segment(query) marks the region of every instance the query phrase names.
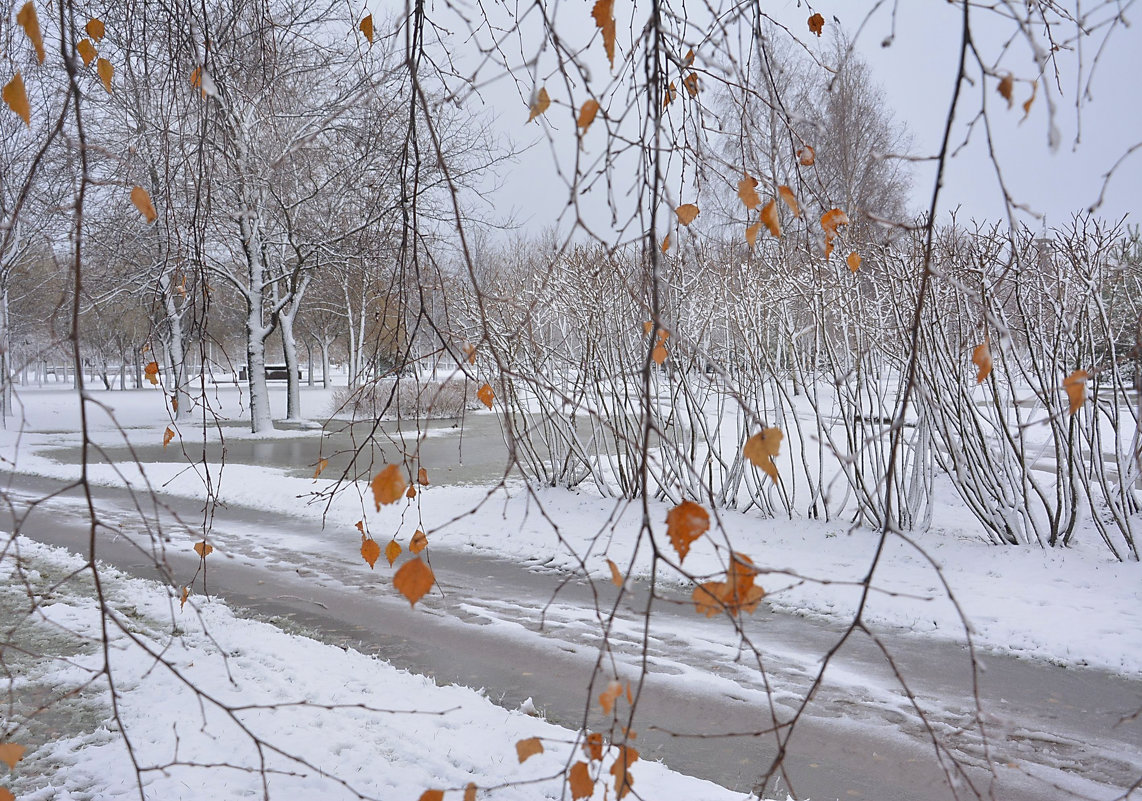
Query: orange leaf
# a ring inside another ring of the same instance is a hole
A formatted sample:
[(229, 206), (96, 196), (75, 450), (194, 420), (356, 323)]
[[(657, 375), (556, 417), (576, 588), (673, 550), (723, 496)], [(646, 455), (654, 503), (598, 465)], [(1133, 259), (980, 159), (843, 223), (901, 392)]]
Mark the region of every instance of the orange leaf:
[(664, 96), (664, 102), (663, 106), (664, 108), (674, 101), (677, 93), (676, 84), (672, 81), (667, 87)]
[(148, 224), (153, 223), (157, 218), (157, 214), (148, 192), (140, 186), (136, 186), (132, 189), (130, 197), (132, 202), (144, 217)]
[(35, 8), (32, 2), (28, 0), (19, 11), (16, 18), (18, 24), (24, 29), (25, 33), (34, 46), (39, 64), (43, 63), (46, 57), (42, 36)]
[(474, 364), (476, 359), (477, 347), (469, 343), (465, 343), (463, 350), (467, 358), (468, 364)]
[(327, 466), (328, 464), (328, 459), (322, 457), (317, 463), (313, 476), (314, 479), (318, 478)]
[(660, 339), (656, 345), (652, 352), (652, 360), (656, 365), (661, 366), (668, 357), (668, 352), (664, 344), (664, 340)]
[(739, 181), (737, 194), (747, 209), (752, 210), (756, 208), (761, 203), (756, 191), (757, 180), (745, 172), (743, 180)]
[(826, 233), (835, 235), (839, 225), (847, 225), (850, 221), (846, 213), (836, 208), (834, 208), (825, 213), (820, 220), (822, 227)]
[(724, 610), (735, 616), (743, 611), (753, 613), (761, 599), (766, 595), (764, 589), (754, 585), (754, 578), (758, 571), (749, 558), (743, 554), (731, 553), (731, 565), (726, 575), (726, 581), (711, 581), (697, 585), (691, 596), (697, 613), (712, 617)]
[(100, 20), (95, 18), (88, 21), (85, 26), (85, 31), (95, 42), (99, 42), (105, 35), (105, 24)]
[(203, 559), (213, 552), (213, 547), (205, 541), (202, 541), (195, 543), (194, 548), (195, 552)]
[(815, 162), (815, 152), (814, 148), (808, 145), (806, 145), (796, 152), (799, 162), (802, 166), (812, 166)]
[(8, 790), (6, 788), (0, 787), (0, 801), (16, 801), (15, 796)]
[(169, 442), (173, 440), (175, 436), (175, 431), (168, 426), (165, 430), (163, 440), (163, 448), (165, 449), (169, 443)]
[(537, 96), (534, 102), (530, 107), (528, 121), (529, 123), (537, 117), (541, 115), (547, 110), (550, 105), (550, 98), (545, 88), (540, 88)]
[(699, 83), (698, 74), (691, 72), (683, 79), (683, 83), (688, 93), (692, 97), (697, 97), (699, 93)]
[(711, 618), (715, 616), (722, 610), (723, 606), (720, 599), (724, 593), (725, 582), (710, 581), (697, 585), (692, 593), (692, 600), (695, 604), (696, 612)]
[(611, 66), (613, 70), (614, 61), (616, 30), (614, 15), (614, 0), (597, 0), (593, 8), (592, 13), (596, 26), (602, 34), (604, 48)]
[(1063, 386), (1067, 394), (1069, 402), (1069, 414), (1074, 415), (1081, 407), (1085, 401), (1085, 385), (1089, 377), (1087, 370), (1076, 370), (1067, 376), (1063, 381)]
[(434, 789), (430, 789), (423, 792), (418, 801), (443, 801), (444, 793), (442, 790)]
[(426, 468), (422, 467), (418, 469), (417, 482), (420, 486), (427, 486), (430, 484)]
[(1006, 74), (1000, 81), (997, 87), (998, 93), (1007, 101), (1007, 105), (1009, 109), (1013, 106), (1013, 93), (1014, 83), (1012, 74)]
[(642, 326), (643, 328), (644, 334), (650, 334), (654, 327), (654, 322), (649, 320), (643, 322)]
[(402, 546), (394, 539), (387, 544), (384, 553), (391, 567), (402, 552)]
[(624, 583), (624, 579), (616, 564), (611, 559), (606, 559), (611, 572), (611, 580), (614, 585), (621, 588)]
[(26, 126), (30, 127), (30, 107), (21, 73), (17, 72), (13, 77), (3, 88), (0, 95), (9, 108), (25, 121)]
[(682, 225), (687, 226), (691, 224), (694, 220), (699, 215), (700, 211), (697, 205), (693, 204), (684, 204), (679, 206), (675, 209), (678, 220)]
[(582, 105), (578, 116), (577, 125), (581, 130), (584, 135), (594, 120), (600, 107), (598, 102), (592, 98), (585, 101)]
[(977, 346), (973, 350), (971, 360), (977, 366), (978, 370), (976, 379), (978, 384), (983, 382), (989, 375), (992, 369), (992, 360), (988, 343), (986, 342)]
[(10, 770), (14, 770), (17, 763), (23, 756), (26, 751), (24, 746), (13, 743), (4, 743), (0, 745), (0, 762), (4, 762), (8, 765)]
[(685, 500), (668, 512), (666, 519), (668, 537), (680, 558), (680, 562), (684, 560), (689, 551), (691, 544), (709, 529), (710, 522), (708, 513), (702, 506), (689, 500)]
[(477, 397), (488, 409), (492, 409), (493, 400), (495, 396), (493, 391), (489, 384), (487, 383), (481, 386), (477, 392)]
[(693, 64), (695, 56), (693, 49), (689, 49), (684, 57), (681, 65), (683, 68), (691, 66)]
[(615, 789), (617, 797), (621, 800), (630, 790), (635, 780), (629, 771), (629, 766), (639, 759), (639, 752), (631, 746), (620, 745), (619, 754), (615, 761), (610, 768), (610, 772), (615, 778)]
[(361, 33), (363, 34), (370, 44), (372, 44), (374, 40), (374, 31), (372, 14), (367, 14), (361, 21), (358, 27)]
[(623, 691), (622, 684), (616, 680), (612, 680), (605, 691), (599, 695), (599, 701), (603, 710), (605, 715), (611, 715), (616, 700), (621, 696)]
[(375, 540), (363, 536), (360, 551), (362, 557), (369, 565), (372, 570), (377, 560), (380, 556), (381, 550), (378, 544)]
[(396, 464), (390, 464), (373, 477), (371, 484), (377, 511), (381, 506), (393, 503), (400, 499), (406, 490), (406, 482), (402, 472)]
[(859, 269), (862, 262), (862, 257), (857, 252), (853, 251), (846, 257), (846, 262), (851, 272), (856, 273)]
[(170, 397), (170, 403), (173, 411), (177, 414), (179, 405), (178, 400), (177, 394), (172, 394)]
[(587, 736), (582, 747), (586, 755), (593, 761), (601, 761), (603, 754), (603, 737), (601, 733), (596, 732), (588, 735)]
[(152, 384), (157, 386), (159, 383), (158, 375), (159, 371), (159, 366), (156, 361), (151, 361), (145, 366), (144, 371), (145, 376)]
[(799, 218), (801, 213), (798, 203), (793, 192), (789, 186), (781, 184), (778, 188), (778, 195), (781, 199), (790, 209), (795, 217)]
[(519, 761), (521, 763), (525, 762), (529, 757), (544, 753), (544, 748), (539, 737), (533, 737), (517, 741), (516, 748)]
[(359, 520), (354, 526), (364, 535), (365, 531), (363, 520)]
[(757, 237), (762, 224), (760, 221), (748, 226), (747, 226), (745, 234), (747, 243), (751, 249), (755, 246)]
[(112, 92), (112, 82), (114, 71), (113, 65), (106, 58), (99, 58), (97, 61), (97, 72), (108, 94)]
[(410, 542), (409, 549), (411, 553), (418, 554), (426, 548), (428, 544), (427, 538), (424, 532), (418, 529)]
[(775, 483), (778, 479), (778, 471), (772, 459), (779, 454), (783, 433), (780, 429), (772, 426), (764, 429), (750, 438), (746, 443), (743, 449), (743, 455), (752, 463), (768, 475)]
[(825, 21), (824, 17), (819, 13), (814, 13), (808, 20), (808, 26), (810, 31), (820, 37), (822, 34)]
[(189, 597), (190, 591), (190, 587), (185, 585), (182, 589), (180, 597), (180, 609), (184, 608), (187, 601)]
[(393, 582), (396, 589), (410, 601), (410, 605), (414, 606), (432, 587), (435, 582), (434, 573), (419, 557), (406, 562), (395, 574)]
[(463, 801), (476, 801), (477, 797), (477, 787), (475, 783), (469, 783), (466, 787), (464, 792)]
[(411, 483), (405, 493), (405, 498), (412, 499), (416, 497), (417, 493), (415, 486), (414, 487)]
[(568, 783), (573, 801), (590, 798), (594, 793), (594, 783), (591, 778), (589, 768), (585, 761), (577, 761), (571, 768), (568, 774)]
[(777, 238), (781, 238), (781, 229), (775, 201), (772, 199), (766, 203), (761, 212), (760, 220), (767, 228), (771, 235)]
[(668, 232), (664, 238), (661, 245), (661, 252), (665, 254), (668, 250), (670, 246), (670, 236)]
[(1022, 105), (1024, 116), (1021, 118), (1020, 123), (1027, 119), (1037, 94), (1037, 82), (1032, 84), (1032, 92), (1030, 96)]

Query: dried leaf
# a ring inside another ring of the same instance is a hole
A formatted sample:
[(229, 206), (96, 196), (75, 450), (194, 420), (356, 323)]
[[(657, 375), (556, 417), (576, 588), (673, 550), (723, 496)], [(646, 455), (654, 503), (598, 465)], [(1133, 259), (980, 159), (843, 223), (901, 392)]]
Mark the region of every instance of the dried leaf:
[(99, 58), (97, 61), (97, 72), (108, 94), (112, 92), (112, 82), (114, 71), (113, 65), (106, 58)]
[(6, 788), (0, 787), (0, 801), (16, 801), (15, 796), (8, 790)]
[(597, 0), (591, 13), (597, 27), (601, 33), (605, 50), (612, 70), (614, 65), (616, 26), (614, 16), (614, 0)]
[(760, 203), (760, 199), (756, 191), (758, 181), (747, 173), (745, 173), (743, 179), (739, 181), (737, 194), (747, 209), (752, 210), (757, 208)]
[(1085, 401), (1085, 386), (1089, 376), (1087, 370), (1076, 370), (1063, 379), (1063, 386), (1069, 399), (1069, 414), (1074, 415), (1081, 407)]
[(14, 112), (30, 127), (30, 107), (21, 73), (17, 72), (10, 81), (6, 84), (0, 92), (0, 96), (10, 109)]
[(148, 381), (154, 385), (158, 386), (159, 382), (158, 374), (159, 372), (159, 366), (156, 361), (151, 361), (144, 367), (144, 374)]
[(533, 737), (517, 741), (516, 748), (519, 762), (522, 763), (532, 756), (544, 753), (544, 748), (539, 737)]
[(417, 480), (417, 484), (421, 486), (428, 486), (430, 483), (427, 472), (426, 468), (422, 467), (418, 470)]
[(202, 541), (195, 543), (194, 548), (195, 552), (203, 559), (213, 552), (213, 547), (205, 541)]
[(983, 382), (989, 375), (992, 370), (992, 358), (990, 352), (989, 344), (986, 341), (973, 349), (971, 361), (977, 366), (978, 370), (976, 379), (978, 384)]
[(318, 478), (327, 466), (328, 464), (328, 459), (322, 457), (317, 463), (313, 476), (314, 479)]
[(180, 596), (180, 609), (184, 608), (187, 601), (189, 597), (190, 591), (189, 585), (183, 587)]
[(581, 106), (577, 121), (577, 126), (584, 135), (594, 120), (599, 110), (600, 106), (598, 102), (592, 98), (584, 102)]
[(691, 596), (697, 612), (711, 618), (717, 615), (722, 610), (723, 605), (720, 599), (724, 593), (725, 582), (720, 582), (711, 581), (698, 584), (693, 591)]
[(675, 209), (678, 220), (683, 226), (689, 226), (700, 213), (698, 206), (694, 204), (684, 204), (679, 206)]
[(611, 715), (613, 710), (615, 701), (621, 696), (623, 691), (622, 684), (616, 680), (612, 680), (608, 685), (607, 689), (599, 695), (599, 702), (605, 715)]
[(825, 213), (821, 218), (820, 222), (825, 232), (825, 256), (827, 260), (830, 256), (833, 249), (833, 242), (837, 234), (837, 229), (839, 225), (846, 225), (850, 222), (847, 214), (839, 209), (835, 208)]
[(369, 565), (372, 570), (378, 558), (379, 558), (381, 551), (379, 544), (375, 540), (363, 536), (360, 551), (362, 557)]
[(410, 552), (414, 554), (418, 554), (426, 548), (428, 544), (427, 538), (424, 532), (418, 529), (411, 540), (409, 547)]
[(650, 320), (643, 322), (642, 326), (643, 328), (644, 334), (650, 334), (654, 327), (654, 322)]
[(760, 222), (764, 224), (771, 235), (777, 238), (781, 238), (781, 229), (775, 200), (771, 199), (762, 209), (760, 217)]
[(464, 343), (463, 350), (467, 358), (468, 364), (475, 364), (477, 351), (476, 346), (469, 343)]
[(756, 241), (762, 224), (760, 221), (746, 227), (745, 234), (746, 240), (750, 248), (755, 247)]
[(163, 440), (163, 448), (165, 449), (169, 443), (173, 440), (175, 436), (175, 432), (172, 428), (168, 426), (165, 430)]
[(386, 546), (384, 553), (391, 567), (402, 552), (402, 547), (394, 538)]
[(432, 587), (435, 582), (434, 574), (431, 569), (418, 557), (407, 562), (398, 570), (393, 579), (394, 587), (410, 601), (410, 605), (414, 606)]
[(661, 367), (668, 357), (668, 352), (665, 346), (663, 338), (660, 338), (652, 352), (651, 359), (657, 365)]
[(413, 499), (416, 497), (417, 493), (416, 487), (410, 484), (407, 489), (404, 496), (408, 499)]
[(778, 479), (778, 471), (772, 459), (779, 455), (780, 445), (784, 435), (781, 429), (772, 426), (764, 429), (750, 438), (746, 443), (743, 449), (743, 454), (749, 461), (768, 475), (775, 483)]
[(476, 801), (477, 795), (477, 785), (474, 783), (469, 783), (466, 787), (464, 792), (463, 801)]
[(805, 166), (812, 166), (815, 162), (815, 149), (807, 144), (797, 151), (797, 155), (800, 165)]
[(857, 252), (853, 251), (846, 257), (846, 262), (851, 272), (856, 273), (859, 269), (862, 262), (862, 257)]
[(810, 32), (816, 34), (819, 38), (822, 34), (825, 20), (821, 13), (814, 13), (808, 20), (808, 25)]
[(529, 123), (537, 117), (543, 114), (550, 107), (550, 98), (545, 88), (540, 88), (537, 97), (530, 107), (528, 121)]
[(365, 533), (365, 529), (363, 520), (359, 520), (354, 526), (363, 534)]
[(778, 188), (778, 195), (785, 204), (789, 207), (795, 218), (799, 218), (801, 214), (799, 205), (793, 192), (789, 186), (781, 184)]
[(374, 31), (372, 14), (370, 13), (362, 19), (358, 28), (371, 45), (374, 41)]
[(604, 742), (602, 733), (595, 732), (587, 735), (582, 746), (583, 750), (590, 760), (595, 761), (601, 761), (603, 756), (603, 748)]
[(576, 801), (590, 798), (594, 793), (594, 783), (591, 778), (588, 764), (583, 761), (577, 761), (571, 768), (568, 774), (568, 784), (572, 799)]
[(617, 798), (622, 799), (630, 790), (635, 780), (629, 771), (630, 766), (639, 758), (639, 752), (632, 747), (620, 744), (618, 756), (610, 768), (610, 772), (615, 779), (615, 789)]
[(709, 581), (696, 586), (691, 596), (697, 613), (712, 617), (724, 610), (733, 615), (737, 615), (744, 611), (752, 614), (765, 595), (764, 589), (754, 584), (754, 579), (758, 571), (749, 558), (743, 554), (732, 553), (730, 567), (726, 574), (726, 581)]
[(17, 22), (24, 30), (26, 35), (35, 48), (38, 62), (42, 64), (46, 57), (42, 36), (34, 4), (28, 0), (19, 11), (16, 18)]
[(697, 97), (699, 93), (699, 82), (698, 75), (694, 72), (690, 72), (683, 80), (684, 86), (691, 97)]
[(376, 511), (383, 505), (394, 503), (402, 497), (407, 486), (402, 470), (396, 465), (391, 463), (373, 477), (371, 485), (374, 496)]
[(444, 793), (442, 790), (434, 789), (430, 789), (423, 792), (418, 801), (443, 801)]
[(677, 93), (676, 84), (672, 81), (667, 87), (665, 92), (663, 108), (664, 108), (670, 105), (676, 97)]
[(105, 26), (103, 22), (97, 18), (95, 18), (88, 21), (85, 26), (85, 31), (90, 38), (97, 42), (101, 41), (105, 34)]
[(1007, 105), (1009, 109), (1013, 106), (1013, 93), (1014, 83), (1013, 76), (1009, 73), (1001, 79), (997, 87), (998, 93), (1007, 101)]
[(24, 746), (13, 743), (4, 743), (0, 745), (0, 762), (6, 763), (10, 770), (14, 770), (16, 765), (22, 758), (26, 751)]
[(135, 186), (132, 190), (130, 195), (131, 201), (144, 217), (148, 224), (155, 222), (158, 216), (150, 197), (149, 193), (142, 186)]
[(614, 585), (621, 588), (624, 583), (624, 579), (617, 565), (612, 560), (606, 559), (611, 573), (611, 580)]
[(481, 386), (477, 392), (477, 398), (489, 409), (493, 407), (494, 394), (493, 390), (489, 384), (487, 382)]
[(666, 519), (668, 536), (674, 548), (679, 555), (681, 563), (689, 552), (691, 544), (709, 529), (710, 521), (708, 512), (700, 505), (688, 500), (684, 500), (668, 512)]
[(1020, 124), (1029, 117), (1030, 111), (1036, 98), (1038, 82), (1034, 82), (1032, 85), (1032, 93), (1022, 105), (1022, 107), (1024, 114), (1020, 121)]
[(664, 238), (661, 245), (661, 251), (664, 255), (667, 252), (670, 246), (670, 236), (668, 232)]

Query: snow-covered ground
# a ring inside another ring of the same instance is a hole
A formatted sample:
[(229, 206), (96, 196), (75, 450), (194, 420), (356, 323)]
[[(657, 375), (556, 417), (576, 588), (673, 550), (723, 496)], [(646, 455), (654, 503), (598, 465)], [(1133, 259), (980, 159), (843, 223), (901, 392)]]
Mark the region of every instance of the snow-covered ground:
[[(109, 585), (114, 607), (144, 644), (159, 650), (197, 687), (224, 702), (256, 705), (294, 701), (352, 707), (323, 711), (312, 706), (243, 712), (239, 720), (256, 732), (271, 726), (283, 747), (309, 764), (287, 768), (278, 755), (269, 754), (272, 790), (286, 798), (375, 796), (415, 798), (432, 786), (459, 798), (470, 781), (482, 789), (506, 782), (546, 780), (497, 792), (495, 798), (561, 797), (559, 774), (575, 750), (576, 733), (497, 707), (471, 690), (439, 687), (365, 656), (285, 634), (267, 625), (241, 620), (216, 601), (180, 615), (170, 589), (114, 574)], [(1142, 677), (1142, 566), (1114, 561), (1086, 531), (1069, 550), (985, 546), (949, 488), (931, 530), (889, 541), (876, 567), (864, 620), (912, 636), (963, 641), (966, 621), (975, 644), (985, 650)], [(636, 548), (644, 507), (565, 490), (530, 491), (522, 486), (448, 485), (446, 465), (428, 465), (430, 484), (413, 500), (375, 510), (369, 492), (342, 492), (327, 507), (305, 501), (332, 481), (299, 477), (295, 471), (232, 463), (226, 466), (218, 494), (222, 502), (324, 520), (348, 559), (360, 559), (357, 520), (383, 546), (392, 537), (406, 547), (417, 528), (426, 532), (432, 547), (485, 552), (611, 578), (610, 559), (628, 580), (645, 581), (651, 568), (649, 547)], [(844, 622), (851, 619), (879, 540), (874, 531), (802, 520), (772, 520), (721, 510), (713, 532), (695, 542), (683, 565), (690, 575), (715, 577), (724, 571), (729, 544), (759, 565), (767, 603), (783, 611)], [(178, 757), (204, 763), (227, 761), (250, 767), (256, 755), (238, 748), (237, 726), (208, 704), (198, 705), (176, 675), (111, 649), (122, 695), (121, 714), (147, 765)], [(63, 735), (16, 766), (17, 787), (37, 788), (28, 798), (78, 798), (95, 786), (99, 797), (130, 796), (133, 774), (120, 741), (105, 728), (89, 728), (80, 736)], [(51, 449), (76, 444), (77, 400), (69, 391), (32, 390), (21, 393), (22, 415), (0, 437), (4, 470), (61, 478), (78, 476), (78, 467), (52, 459)], [(98, 444), (156, 447), (170, 423), (161, 391), (92, 393), (103, 407), (89, 420)], [(237, 767), (189, 773), (188, 767), (146, 774), (155, 798), (240, 797), (261, 793), (260, 777)], [(641, 761), (632, 775), (643, 797), (713, 799), (737, 795)], [(147, 482), (174, 496), (200, 497), (202, 477), (186, 468), (176, 441), (143, 468)], [(40, 686), (78, 687), (102, 657), (92, 650), (65, 661), (32, 660), (17, 681)], [(54, 597), (36, 626), (49, 633), (53, 625), (97, 637), (98, 614), (91, 599), (78, 591)], [(71, 557), (21, 539), (18, 545), (43, 583), (67, 571)], [(122, 463), (89, 467), (93, 484), (140, 486), (138, 467)], [(519, 765), (514, 743), (535, 736), (544, 738), (545, 753)], [(329, 392), (307, 391), (303, 406), (312, 418), (329, 411)], [(666, 552), (665, 505), (649, 504), (654, 536)], [(229, 415), (241, 413), (236, 391), (221, 387), (216, 398)], [(219, 436), (184, 423), (177, 435), (192, 442)], [(14, 566), (11, 543), (0, 562), (10, 593)], [(275, 543), (303, 555), (319, 546), (298, 539)], [(315, 439), (317, 433), (305, 428), (281, 435)], [(668, 572), (664, 579), (686, 586), (686, 577)], [(346, 786), (321, 775), (333, 767)], [(364, 708), (418, 710), (415, 714), (372, 711)], [(172, 613), (180, 636), (169, 635)]]

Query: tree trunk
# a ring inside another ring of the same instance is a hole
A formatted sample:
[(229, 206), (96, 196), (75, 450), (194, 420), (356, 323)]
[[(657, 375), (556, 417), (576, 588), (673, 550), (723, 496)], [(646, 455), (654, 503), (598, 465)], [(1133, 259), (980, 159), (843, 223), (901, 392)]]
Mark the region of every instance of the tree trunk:
[(301, 420), (300, 395), (300, 383), (296, 341), (293, 332), (294, 315), (282, 312), (278, 318), (278, 325), (281, 331), (284, 358), (287, 370), (287, 420)]

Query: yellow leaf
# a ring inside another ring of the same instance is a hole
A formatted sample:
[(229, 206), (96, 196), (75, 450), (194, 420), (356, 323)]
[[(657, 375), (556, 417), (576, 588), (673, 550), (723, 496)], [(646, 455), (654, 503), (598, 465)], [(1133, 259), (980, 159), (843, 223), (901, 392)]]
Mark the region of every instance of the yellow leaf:
[(488, 409), (492, 408), (494, 397), (494, 392), (488, 383), (486, 383), (481, 386), (477, 392), (477, 397)]
[(582, 105), (578, 116), (577, 125), (581, 130), (582, 134), (586, 132), (594, 120), (600, 107), (598, 102), (592, 98), (585, 101)]
[(611, 573), (611, 580), (614, 585), (621, 588), (624, 583), (624, 579), (616, 564), (611, 559), (606, 559)]
[(808, 145), (806, 145), (797, 151), (797, 155), (799, 162), (802, 166), (812, 166), (815, 162), (815, 152), (814, 148)]
[(442, 790), (434, 789), (424, 791), (418, 801), (443, 801), (444, 794)]
[(688, 93), (692, 97), (697, 97), (699, 93), (699, 83), (698, 74), (691, 72), (683, 79), (683, 83)]
[(1007, 101), (1007, 105), (1009, 109), (1013, 106), (1013, 94), (1014, 82), (1012, 74), (1006, 74), (1000, 81), (997, 87), (998, 93)]
[(105, 24), (100, 20), (95, 18), (88, 21), (85, 26), (85, 32), (96, 42), (100, 42), (105, 35)]
[(314, 479), (318, 478), (327, 466), (328, 464), (328, 459), (322, 457), (317, 463), (313, 476)]
[(977, 346), (973, 350), (971, 360), (978, 368), (976, 380), (977, 384), (983, 382), (989, 375), (992, 369), (992, 360), (988, 343), (986, 342)]
[(777, 238), (781, 238), (781, 229), (775, 201), (772, 198), (762, 209), (759, 221), (765, 225), (771, 235)]
[(612, 69), (614, 64), (616, 29), (614, 14), (614, 0), (597, 0), (593, 8), (592, 13), (597, 28), (601, 32), (605, 51)]
[(4, 743), (0, 745), (0, 762), (6, 763), (10, 770), (14, 770), (17, 763), (23, 756), (27, 749), (24, 746), (13, 743)]
[(381, 551), (377, 542), (370, 538), (363, 537), (360, 549), (361, 556), (369, 565), (371, 569), (373, 569)]
[(81, 56), (85, 67), (90, 65), (92, 61), (96, 58), (97, 53), (95, 48), (89, 39), (83, 39), (76, 46), (77, 53)]
[(360, 21), (359, 29), (371, 45), (374, 42), (374, 31), (372, 14), (368, 14)]
[(205, 541), (202, 541), (195, 543), (194, 548), (195, 552), (203, 559), (213, 552), (213, 547)]
[(431, 569), (419, 557), (406, 562), (397, 572), (394, 577), (394, 587), (410, 601), (410, 605), (414, 606), (431, 588), (435, 581), (434, 575)]
[(30, 127), (30, 107), (21, 73), (17, 72), (13, 77), (3, 88), (0, 95), (9, 108), (14, 112)]
[(532, 756), (544, 753), (544, 748), (539, 737), (533, 737), (517, 741), (516, 748), (519, 762), (522, 763)]
[(594, 793), (594, 783), (591, 778), (588, 764), (583, 761), (577, 761), (571, 768), (568, 774), (568, 785), (573, 801), (580, 799), (590, 799)]
[(469, 783), (466, 787), (464, 792), (463, 801), (476, 801), (477, 797), (477, 787), (475, 783)]
[(599, 695), (599, 702), (604, 714), (611, 715), (615, 702), (622, 694), (623, 689), (621, 683), (616, 680), (612, 680), (604, 692)]
[(702, 506), (689, 500), (685, 500), (668, 512), (666, 519), (668, 536), (682, 563), (688, 554), (691, 544), (709, 529), (710, 522), (708, 513)]
[(772, 459), (779, 455), (780, 445), (784, 435), (780, 428), (773, 427), (767, 427), (747, 441), (743, 449), (743, 455), (752, 463), (768, 475), (775, 483), (778, 479), (778, 471)]
[(661, 246), (661, 251), (664, 255), (667, 252), (670, 246), (670, 236), (668, 232), (664, 237)]
[(760, 199), (756, 191), (758, 181), (747, 173), (745, 173), (743, 179), (739, 181), (737, 194), (747, 209), (751, 210), (756, 209), (760, 203)]
[(26, 35), (34, 46), (39, 64), (43, 63), (46, 57), (42, 36), (33, 2), (29, 0), (22, 7), (17, 15), (17, 22), (24, 30)]
[(808, 20), (808, 26), (810, 31), (820, 37), (822, 34), (825, 21), (824, 17), (819, 13), (814, 13)]
[(1074, 415), (1081, 407), (1085, 401), (1085, 386), (1089, 376), (1087, 370), (1076, 370), (1063, 379), (1063, 386), (1069, 399), (1069, 414)]
[(112, 92), (112, 82), (114, 71), (113, 65), (106, 58), (99, 58), (97, 61), (97, 72), (108, 94)]
[(846, 262), (851, 272), (856, 273), (859, 269), (862, 262), (862, 257), (857, 252), (853, 251), (846, 257)]
[(170, 442), (174, 439), (175, 435), (175, 431), (168, 426), (165, 430), (163, 440), (163, 448), (165, 449)]
[(384, 553), (391, 567), (402, 552), (402, 548), (398, 542), (394, 539), (387, 544)]
[(427, 472), (426, 468), (422, 467), (418, 469), (417, 482), (420, 486), (428, 486), (430, 483)]
[(396, 464), (390, 464), (375, 475), (371, 482), (371, 486), (374, 497), (376, 510), (379, 510), (381, 506), (393, 503), (400, 499), (404, 493), (407, 485), (401, 470)]
[(155, 222), (157, 218), (157, 214), (148, 192), (140, 186), (136, 186), (132, 189), (130, 197), (132, 202), (144, 217), (148, 224)]
[(699, 207), (694, 204), (682, 204), (675, 209), (678, 221), (685, 226), (689, 226), (700, 213)]
[(746, 240), (750, 248), (755, 247), (757, 236), (760, 231), (761, 225), (760, 221), (748, 226), (747, 227), (745, 233)]
[(547, 110), (550, 105), (550, 99), (545, 88), (540, 88), (534, 103), (530, 107), (528, 121), (529, 123), (537, 117), (541, 115)]
[(159, 366), (156, 361), (151, 361), (145, 366), (144, 371), (145, 376), (150, 383), (157, 386), (159, 383), (158, 372), (159, 374)]
[(426, 548), (428, 544), (427, 538), (424, 532), (418, 529), (411, 540), (409, 547), (409, 551), (414, 554), (418, 554)]
[(801, 212), (797, 201), (793, 192), (789, 186), (781, 184), (778, 188), (778, 195), (781, 199), (791, 210), (795, 218), (799, 218)]

